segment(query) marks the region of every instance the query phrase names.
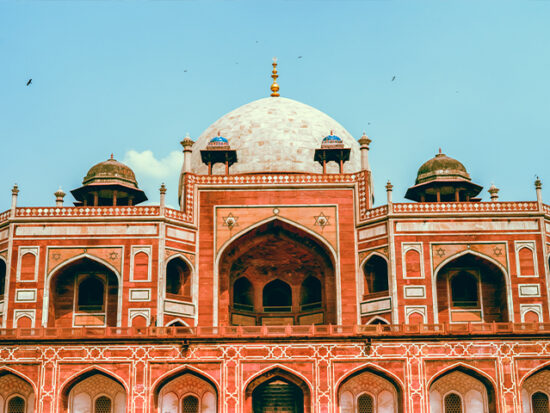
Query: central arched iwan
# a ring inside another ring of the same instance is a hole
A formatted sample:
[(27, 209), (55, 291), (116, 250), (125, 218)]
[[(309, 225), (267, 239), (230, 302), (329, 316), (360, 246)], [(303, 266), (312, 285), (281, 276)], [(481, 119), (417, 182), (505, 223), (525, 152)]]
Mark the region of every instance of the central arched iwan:
[(300, 324), (304, 325), (336, 323), (337, 315), (335, 275), (333, 256), (326, 245), (307, 232), (289, 223), (278, 220), (273, 220), (256, 227), (233, 241), (223, 252), (219, 262), (219, 324), (224, 325), (265, 325)]

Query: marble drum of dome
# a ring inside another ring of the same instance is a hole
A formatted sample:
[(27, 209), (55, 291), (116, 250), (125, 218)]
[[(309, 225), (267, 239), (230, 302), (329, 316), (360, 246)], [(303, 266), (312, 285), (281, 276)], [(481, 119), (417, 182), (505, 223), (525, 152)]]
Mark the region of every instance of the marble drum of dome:
[[(320, 148), (323, 138), (332, 133), (341, 138), (346, 148), (351, 148), (350, 159), (344, 166), (344, 173), (352, 173), (360, 170), (360, 161), (359, 144), (338, 122), (315, 108), (287, 98), (277, 97), (268, 97), (251, 102), (236, 109), (220, 118), (204, 131), (193, 146), (192, 169), (194, 173), (207, 174), (208, 168), (201, 161), (200, 150), (204, 150), (211, 139), (220, 134), (227, 139), (231, 148), (237, 151), (238, 162), (231, 167), (231, 174), (271, 172), (306, 173), (322, 173), (322, 166), (313, 160), (315, 149)], [(332, 162), (327, 165), (327, 172), (338, 173), (338, 165)], [(223, 173), (220, 168), (213, 173)]]

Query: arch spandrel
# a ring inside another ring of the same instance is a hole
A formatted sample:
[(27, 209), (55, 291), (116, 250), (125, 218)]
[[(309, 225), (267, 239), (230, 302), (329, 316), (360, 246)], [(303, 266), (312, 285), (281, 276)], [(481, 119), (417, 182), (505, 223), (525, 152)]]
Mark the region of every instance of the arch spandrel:
[(245, 233), (251, 229), (272, 219), (280, 219), (304, 228), (314, 233), (319, 237), (325, 240), (331, 246), (333, 250), (337, 251), (338, 247), (338, 235), (336, 223), (337, 215), (337, 208), (334, 206), (311, 206), (298, 207), (271, 206), (267, 207), (216, 207), (216, 255), (230, 241)]
[(443, 264), (449, 261), (452, 257), (457, 258), (465, 253), (474, 253), (500, 264), (501, 268), (508, 272), (507, 248), (506, 243), (464, 243), (450, 244), (447, 243), (443, 244), (431, 244), (432, 266), (432, 273), (436, 272), (438, 268), (441, 268)]
[(48, 248), (48, 261), (47, 274), (50, 275), (72, 261), (76, 258), (81, 256), (83, 257), (87, 256), (96, 258), (101, 262), (108, 264), (116, 270), (120, 275), (122, 272), (122, 267), (123, 251), (121, 247), (116, 247), (112, 248)]

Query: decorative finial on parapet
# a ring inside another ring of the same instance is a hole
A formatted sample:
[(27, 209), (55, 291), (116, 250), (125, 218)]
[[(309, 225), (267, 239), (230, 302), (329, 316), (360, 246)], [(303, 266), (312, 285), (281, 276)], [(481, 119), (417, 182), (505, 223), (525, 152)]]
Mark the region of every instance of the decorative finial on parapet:
[(538, 176), (536, 176), (535, 185), (537, 199), (537, 203), (542, 204), (542, 183)]
[(65, 198), (66, 194), (61, 188), (61, 185), (58, 190), (54, 193), (54, 195), (56, 198), (56, 206), (59, 207), (63, 206), (64, 196)]
[(184, 150), (190, 150), (194, 143), (194, 141), (190, 138), (189, 133), (186, 133), (186, 135), (182, 141), (179, 143), (183, 146)]
[(498, 201), (499, 197), (498, 194), (499, 190), (492, 182), (490, 189), (489, 187), (488, 191), (490, 194), (491, 201), (494, 202)]
[(181, 144), (183, 148), (184, 156), (182, 168), (182, 173), (187, 173), (191, 172), (191, 161), (192, 147), (194, 143), (194, 142), (190, 137), (188, 132), (185, 137), (180, 143)]
[(368, 156), (369, 146), (372, 141), (366, 134), (364, 131), (363, 134), (358, 141), (360, 145), (361, 157), (361, 169), (364, 170), (369, 170), (370, 172), (370, 168)]
[(277, 83), (278, 74), (277, 69), (277, 58), (275, 57), (274, 56), (272, 65), (273, 67), (272, 74), (271, 76), (273, 80), (273, 82), (270, 89), (271, 89), (272, 93), (271, 92), (271, 97), (278, 97), (281, 95), (277, 92), (279, 91), (279, 86)]
[(388, 204), (391, 204), (392, 202), (392, 196), (393, 186), (390, 181), (389, 179), (385, 187), (387, 192), (387, 198)]
[(114, 160), (114, 155), (115, 154), (111, 153), (110, 158), (112, 160)]
[(15, 210), (17, 205), (17, 201), (19, 190), (17, 183), (16, 185), (15, 183), (12, 189), (12, 201), (11, 208), (12, 216), (15, 216)]
[(167, 189), (164, 183), (162, 183), (159, 189), (160, 195), (160, 207), (163, 208), (165, 207), (165, 197)]

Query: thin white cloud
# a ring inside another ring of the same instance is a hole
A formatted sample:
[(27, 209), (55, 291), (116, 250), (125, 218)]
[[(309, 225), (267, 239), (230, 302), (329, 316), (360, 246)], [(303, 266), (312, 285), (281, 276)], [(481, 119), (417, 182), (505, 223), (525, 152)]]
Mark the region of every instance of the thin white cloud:
[(180, 173), (183, 161), (183, 152), (173, 151), (163, 158), (157, 158), (151, 150), (147, 150), (140, 152), (134, 150), (130, 150), (125, 154), (123, 162), (129, 166), (134, 172), (138, 181), (139, 186), (146, 194), (149, 200), (142, 205), (153, 204), (158, 204), (159, 200), (159, 186), (164, 182), (167, 188), (167, 206), (177, 205), (177, 191)]
[(165, 157), (161, 159), (157, 159), (151, 150), (146, 150), (142, 152), (138, 152), (134, 150), (130, 150), (125, 154), (124, 162), (130, 166), (138, 176), (156, 178), (161, 180), (171, 178), (178, 176), (181, 170), (183, 159), (183, 153), (178, 151), (172, 151)]

